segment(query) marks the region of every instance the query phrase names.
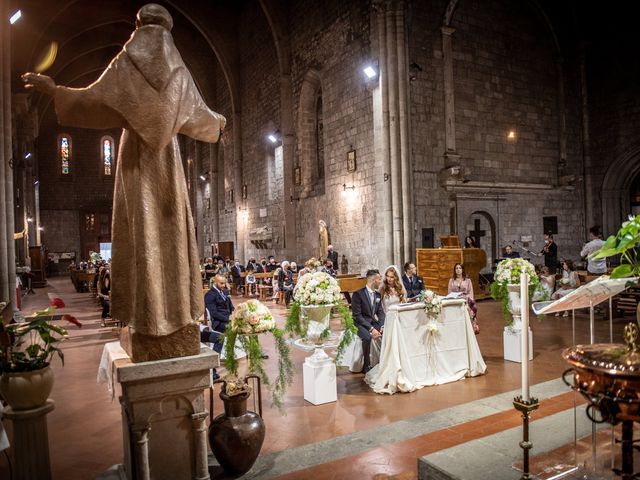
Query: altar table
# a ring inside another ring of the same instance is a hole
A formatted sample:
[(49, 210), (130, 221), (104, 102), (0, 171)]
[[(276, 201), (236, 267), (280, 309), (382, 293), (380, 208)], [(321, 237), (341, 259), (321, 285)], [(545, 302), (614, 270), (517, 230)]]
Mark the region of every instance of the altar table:
[(387, 311), (380, 355), (380, 362), (365, 375), (365, 380), (376, 393), (412, 392), (425, 386), (442, 384), (459, 380), (465, 377), (481, 375), (486, 372), (486, 365), (482, 357), (472, 326), (465, 299), (443, 300), (442, 312), (434, 319), (437, 332), (432, 332), (422, 303), (416, 303), (393, 306)]

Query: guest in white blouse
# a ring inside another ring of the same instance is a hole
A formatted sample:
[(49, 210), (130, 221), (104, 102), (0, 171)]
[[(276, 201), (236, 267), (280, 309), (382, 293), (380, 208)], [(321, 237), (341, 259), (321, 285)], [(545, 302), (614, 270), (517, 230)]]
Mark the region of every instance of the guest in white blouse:
[(399, 269), (394, 264), (385, 270), (380, 292), (382, 299), (382, 304), (386, 315), (390, 306), (407, 302), (407, 293), (401, 278)]
[[(574, 266), (573, 261), (569, 260), (564, 260), (562, 264), (562, 278), (559, 280), (560, 288), (554, 292), (551, 298), (554, 300), (561, 298), (572, 292), (580, 286), (580, 280)], [(562, 316), (568, 316), (568, 311), (565, 311)], [(555, 316), (559, 316), (558, 312)]]

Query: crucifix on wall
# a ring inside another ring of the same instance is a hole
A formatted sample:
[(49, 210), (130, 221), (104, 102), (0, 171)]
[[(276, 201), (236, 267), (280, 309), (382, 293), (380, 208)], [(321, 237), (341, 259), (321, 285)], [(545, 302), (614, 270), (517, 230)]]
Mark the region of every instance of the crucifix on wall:
[(473, 230), (469, 232), (469, 236), (474, 239), (476, 245), (479, 249), (481, 247), (480, 243), (481, 237), (485, 237), (486, 233), (485, 231), (480, 229), (480, 219), (474, 219), (474, 230)]

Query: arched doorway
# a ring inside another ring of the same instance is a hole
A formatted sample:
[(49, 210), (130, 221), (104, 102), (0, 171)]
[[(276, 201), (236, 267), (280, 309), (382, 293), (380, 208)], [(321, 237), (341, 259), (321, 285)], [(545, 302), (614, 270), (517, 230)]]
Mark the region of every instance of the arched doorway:
[(614, 234), (629, 214), (635, 211), (640, 214), (640, 144), (629, 149), (614, 161), (607, 170), (602, 186), (602, 222), (604, 234), (609, 235)]

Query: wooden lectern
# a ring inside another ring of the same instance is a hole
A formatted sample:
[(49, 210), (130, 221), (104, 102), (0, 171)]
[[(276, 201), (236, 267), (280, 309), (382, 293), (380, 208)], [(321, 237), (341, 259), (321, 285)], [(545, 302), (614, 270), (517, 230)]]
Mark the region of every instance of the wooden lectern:
[(453, 273), (453, 269), (456, 263), (463, 263), (468, 278), (471, 278), (476, 299), (487, 297), (480, 288), (479, 279), (480, 272), (486, 265), (487, 258), (484, 250), (476, 248), (460, 248), (458, 236), (444, 236), (439, 238), (443, 248), (433, 249), (416, 249), (417, 269), (418, 275), (422, 276), (426, 287), (441, 295), (446, 295), (448, 291), (448, 283)]

